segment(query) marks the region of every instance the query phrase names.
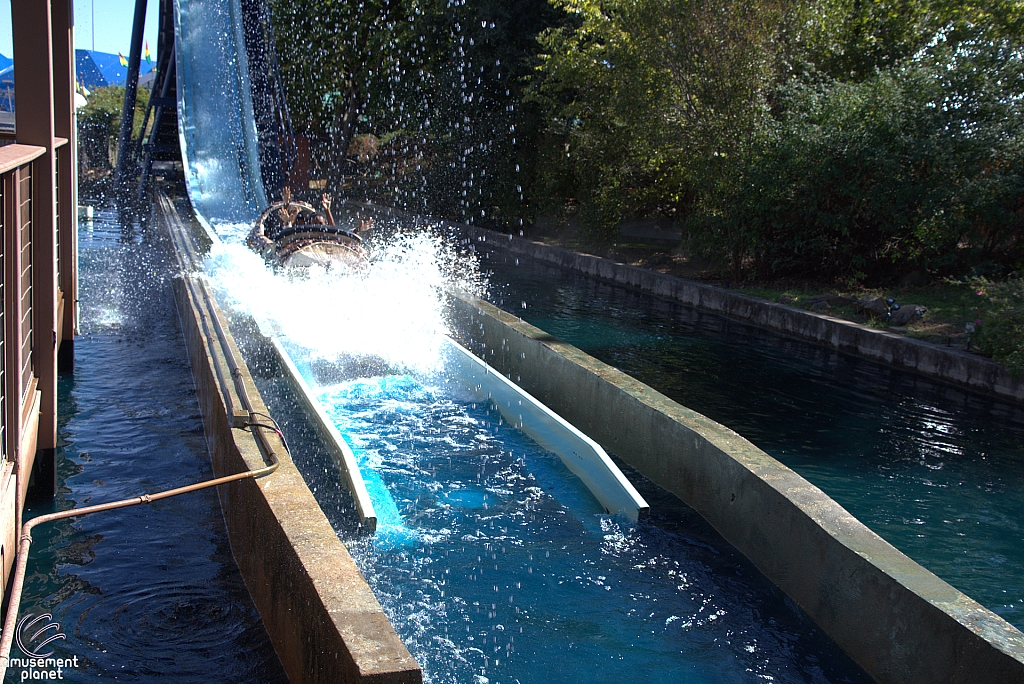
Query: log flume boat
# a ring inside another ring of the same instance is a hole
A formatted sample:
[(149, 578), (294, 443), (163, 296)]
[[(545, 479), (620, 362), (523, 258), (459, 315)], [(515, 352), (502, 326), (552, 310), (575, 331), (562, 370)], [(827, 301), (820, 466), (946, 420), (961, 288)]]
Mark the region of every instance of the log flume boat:
[(351, 271), (363, 270), (368, 267), (368, 256), (360, 234), (372, 227), (372, 222), (362, 221), (358, 229), (336, 226), (331, 211), (331, 196), (324, 193), (321, 200), (322, 212), (306, 202), (293, 199), (289, 188), (284, 188), (281, 201), (271, 204), (258, 217), (247, 239), (247, 245), (276, 267), (287, 268), (318, 267)]

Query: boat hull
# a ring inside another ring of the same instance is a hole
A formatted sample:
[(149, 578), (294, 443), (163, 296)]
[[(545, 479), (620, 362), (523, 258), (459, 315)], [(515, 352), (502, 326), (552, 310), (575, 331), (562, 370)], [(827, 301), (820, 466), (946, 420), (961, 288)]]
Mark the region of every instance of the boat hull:
[[(247, 244), (275, 266), (285, 268), (311, 268), (315, 267), (348, 271), (362, 270), (368, 267), (367, 254), (361, 243), (362, 239), (355, 230), (311, 221), (317, 214), (310, 205), (298, 202), (272, 204), (261, 214), (249, 236)], [(291, 210), (292, 219), (301, 221), (296, 225), (273, 225), (282, 208)]]

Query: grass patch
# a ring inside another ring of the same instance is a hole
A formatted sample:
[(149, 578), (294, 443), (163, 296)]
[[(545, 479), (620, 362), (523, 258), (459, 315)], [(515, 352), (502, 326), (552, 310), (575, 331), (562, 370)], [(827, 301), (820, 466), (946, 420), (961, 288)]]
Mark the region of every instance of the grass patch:
[(962, 285), (940, 283), (916, 287), (897, 287), (885, 289), (851, 288), (833, 288), (811, 284), (797, 285), (765, 285), (737, 288), (737, 291), (763, 300), (778, 302), (786, 298), (796, 308), (807, 308), (815, 296), (830, 294), (858, 299), (878, 297), (895, 299), (900, 306), (913, 305), (925, 306), (928, 310), (922, 319), (915, 320), (903, 328), (892, 327), (885, 321), (855, 312), (852, 306), (833, 307), (823, 313), (839, 318), (888, 330), (936, 343), (963, 346), (967, 345), (966, 323), (983, 319), (990, 304), (984, 297), (978, 296), (972, 288)]
[[(601, 248), (586, 244), (577, 226), (561, 225), (530, 230), (530, 239), (579, 251), (593, 253), (618, 261), (672, 275), (718, 285), (749, 296), (772, 302), (784, 301), (791, 306), (806, 309), (822, 295), (844, 296), (855, 300), (878, 297), (884, 299), (893, 298), (900, 306), (919, 305), (927, 308), (925, 315), (902, 327), (891, 326), (888, 321), (857, 312), (852, 305), (831, 306), (824, 314), (938, 344), (978, 351), (982, 337), (980, 333), (967, 333), (967, 324), (991, 320), (997, 309), (1006, 307), (991, 297), (978, 294), (978, 288), (970, 283), (941, 282), (917, 286), (900, 286), (889, 288), (867, 288), (806, 282), (774, 282), (747, 284), (736, 288), (726, 278), (720, 266), (699, 258), (686, 255), (680, 248), (623, 241)], [(998, 357), (991, 344), (986, 344), (984, 353)], [(1019, 364), (1024, 368), (1024, 359)]]

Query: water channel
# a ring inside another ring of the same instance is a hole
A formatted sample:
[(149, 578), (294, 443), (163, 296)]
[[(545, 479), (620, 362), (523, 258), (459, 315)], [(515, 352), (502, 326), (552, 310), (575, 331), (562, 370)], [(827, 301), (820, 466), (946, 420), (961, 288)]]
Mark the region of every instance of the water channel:
[[(67, 638), (50, 643), (55, 658), (78, 658), (78, 668), (64, 669), (62, 681), (81, 682), (107, 677), (124, 682), (287, 682), (285, 674), (234, 562), (215, 490), (206, 490), (141, 507), (127, 508), (36, 527), (21, 607), (21, 616), (51, 614)], [(55, 500), (29, 503), (25, 517), (115, 500), (185, 485), (212, 477), (201, 415), (171, 289), (172, 266), (166, 236), (154, 227), (132, 223), (122, 226), (115, 212), (99, 210), (94, 221), (82, 222), (79, 230), (81, 334), (75, 338), (75, 372), (61, 374), (58, 386), (58, 492)], [(23, 671), (13, 667), (8, 679), (15, 682)]]
[[(256, 335), (242, 342), (267, 404), (285, 429), (299, 468), (430, 682), (723, 681), (869, 681), (865, 674), (750, 564), (689, 508), (634, 472), (628, 473), (652, 506), (652, 517), (635, 525), (603, 514), (550, 454), (504, 423), (491, 406), (475, 403), (448, 384), (437, 338), (443, 334), (444, 289), (455, 283), (486, 292), (533, 322), (621, 367), (670, 394), (673, 382), (710, 397), (697, 403), (691, 394), (672, 395), (737, 430), (800, 470), (793, 459), (844, 461), (844, 426), (866, 434), (911, 419), (919, 461), (927, 436), (960, 427), (939, 408), (903, 389), (918, 412), (875, 415), (877, 404), (854, 402), (871, 389), (806, 401), (804, 394), (850, 361), (813, 348), (746, 344), (763, 334), (691, 312), (660, 318), (649, 312), (664, 305), (620, 292), (604, 297), (601, 284), (572, 283), (572, 276), (487, 262), (490, 286), (446, 241), (416, 233), (374, 245), (374, 266), (365, 275), (274, 273), (241, 244), (261, 195), (253, 161), (253, 137), (239, 49), (230, 45), (236, 1), (218, 8), (199, 0), (178, 17), (179, 64), (215, 33), (225, 60), (191, 60), (189, 86), (178, 92), (189, 197), (212, 232), (218, 235), (205, 271), (235, 321), (235, 331), (280, 331), (365, 470), (381, 480), (401, 521), (376, 539), (360, 533), (334, 464), (317, 446), (305, 418)], [(734, 347), (693, 334), (669, 335), (690, 320), (706, 320), (736, 336)], [(884, 372), (856, 370), (852, 382), (894, 384)], [(851, 460), (846, 477), (835, 476), (836, 489), (865, 476)], [(845, 504), (827, 479), (806, 471), (807, 477)], [(780, 444), (763, 438), (776, 423), (791, 440)], [(746, 374), (729, 375), (739, 363), (727, 354), (749, 357)], [(691, 363), (684, 373), (667, 361), (674, 356)], [(613, 314), (587, 319), (591, 307)], [(762, 360), (775, 356), (781, 375)], [(891, 461), (882, 444), (880, 460)]]
[[(395, 510), (374, 538), (359, 531), (336, 466), (316, 444), (293, 396), (258, 339), (248, 339), (245, 353), (269, 408), (284, 427), (300, 470), (430, 682), (613, 682), (868, 681), (864, 673), (748, 562), (691, 509), (632, 470), (627, 473), (652, 505), (652, 517), (637, 524), (605, 514), (591, 494), (558, 460), (504, 421), (493, 405), (479, 403), (452, 382), (435, 338), (443, 333), (444, 283), (457, 275), (466, 283), (474, 262), (450, 251), (450, 242), (420, 234), (376, 245), (370, 273), (275, 273), (237, 242), (244, 226), (218, 224), (225, 243), (214, 248), (204, 270), (236, 320), (236, 333), (244, 339), (249, 316), (262, 328), (284, 330), (293, 358), (359, 459), (364, 478), (383, 484)], [(391, 340), (379, 338), (379, 328), (388, 329)]]
[(1012, 404), (816, 345), (778, 335), (637, 291), (597, 280), (530, 259), (494, 251), (484, 260), (483, 267), (491, 272), (489, 298), (498, 305), (736, 431), (812, 482), (897, 548), (1019, 628), (1024, 626), (1024, 411)]

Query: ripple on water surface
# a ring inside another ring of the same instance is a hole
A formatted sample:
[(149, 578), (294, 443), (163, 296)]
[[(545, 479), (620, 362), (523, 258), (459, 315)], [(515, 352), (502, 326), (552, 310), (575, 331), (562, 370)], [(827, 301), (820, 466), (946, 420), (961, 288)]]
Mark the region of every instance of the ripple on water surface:
[(1024, 412), (1017, 406), (819, 346), (780, 336), (648, 294), (596, 280), (528, 259), (492, 253), (486, 267), (493, 268), (491, 300), (556, 336), (617, 367), (685, 405), (733, 429), (811, 481), (876, 532), (925, 567), (1020, 628), (1024, 626)]
[[(210, 490), (151, 504), (54, 523), (35, 529), (21, 615), (51, 613), (67, 638), (50, 643), (55, 657), (79, 659), (80, 669), (63, 670), (63, 681), (92, 681), (103, 676), (131, 682), (285, 682), (284, 674), (231, 556), (216, 494)], [(164, 239), (155, 227), (119, 226), (115, 215), (101, 211), (94, 222), (83, 222), (79, 233), (82, 333), (75, 341), (75, 371), (59, 378), (58, 478), (61, 485), (55, 504), (36, 504), (28, 515), (109, 501), (188, 484), (211, 476), (201, 418), (171, 293)]]
[[(382, 605), (431, 682), (738, 682), (742, 681), (839, 682), (869, 681), (862, 671), (690, 508), (632, 471), (630, 477), (652, 504), (653, 517), (638, 524), (604, 514), (596, 500), (556, 457), (504, 423), (498, 410), (462, 396), (441, 377), (386, 376), (354, 379), (320, 388), (322, 402), (364, 466), (384, 481), (408, 534), (348, 537), (347, 544)], [(311, 464), (303, 470), (314, 489), (328, 488), (335, 471)]]
[[(380, 519), (376, 537), (360, 536), (336, 466), (315, 444), (315, 435), (265, 349), (243, 334), (252, 322), (234, 321), (260, 391), (292, 444), (295, 461), (328, 518), (342, 536), (398, 632), (424, 670), (427, 681), (436, 683), (705, 682), (775, 681), (794, 682), (867, 682), (865, 674), (692, 510), (632, 472), (655, 513), (637, 526), (604, 514), (596, 500), (556, 457), (504, 423), (498, 412), (448, 384), (430, 352), (443, 346), (423, 336), (443, 333), (443, 284), (473, 271), (446, 260), (450, 247), (425, 234), (376, 245), (370, 270), (357, 276), (330, 272), (273, 273), (245, 250), (231, 244), (214, 251), (205, 268), (220, 297), (236, 314), (251, 316), (263, 330), (281, 330), (298, 368), (356, 454)], [(379, 326), (393, 332), (384, 345), (371, 333)]]

